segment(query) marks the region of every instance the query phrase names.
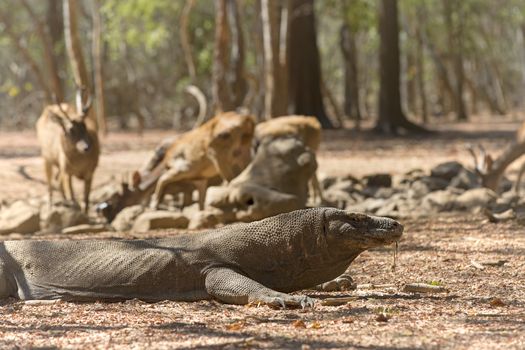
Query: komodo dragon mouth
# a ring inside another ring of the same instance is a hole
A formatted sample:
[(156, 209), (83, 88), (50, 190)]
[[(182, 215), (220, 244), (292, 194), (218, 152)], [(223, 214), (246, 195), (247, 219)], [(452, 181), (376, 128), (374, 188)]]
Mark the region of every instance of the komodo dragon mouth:
[(339, 237), (342, 237), (347, 244), (351, 246), (366, 249), (390, 244), (396, 242), (401, 238), (404, 228), (400, 223), (392, 219), (384, 217), (380, 217), (358, 213), (338, 211), (325, 211), (325, 231), (330, 234), (334, 234)]

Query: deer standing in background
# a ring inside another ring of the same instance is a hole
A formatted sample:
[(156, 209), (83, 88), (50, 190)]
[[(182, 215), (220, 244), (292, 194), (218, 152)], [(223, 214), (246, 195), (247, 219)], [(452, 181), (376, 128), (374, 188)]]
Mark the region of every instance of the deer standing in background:
[(76, 202), (72, 184), (72, 176), (76, 177), (84, 181), (84, 210), (87, 214), (89, 206), (89, 196), (94, 172), (97, 166), (100, 152), (99, 142), (96, 127), (87, 118), (91, 103), (91, 96), (85, 105), (82, 104), (81, 95), (81, 90), (77, 90), (76, 107), (66, 103), (58, 103), (46, 106), (36, 125), (37, 134), (44, 163), (45, 174), (48, 187), (49, 204), (51, 207), (53, 188), (52, 184), (53, 174), (53, 167), (58, 168), (58, 176), (61, 192), (64, 199)]

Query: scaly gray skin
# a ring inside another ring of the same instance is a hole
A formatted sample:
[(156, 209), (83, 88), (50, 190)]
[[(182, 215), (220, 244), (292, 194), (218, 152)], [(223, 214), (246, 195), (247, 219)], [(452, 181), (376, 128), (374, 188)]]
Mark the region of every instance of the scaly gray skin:
[(213, 297), (223, 302), (237, 304), (259, 302), (279, 306), (313, 306), (313, 300), (303, 295), (290, 295), (286, 293), (308, 288), (333, 279), (342, 274), (353, 260), (364, 250), (398, 241), (404, 228), (392, 219), (356, 214), (333, 208), (315, 208), (295, 211), (247, 224), (238, 224), (204, 232), (163, 239), (140, 240), (10, 241), (0, 243), (0, 298), (11, 296), (23, 299), (55, 299), (76, 300), (125, 299), (194, 301)]

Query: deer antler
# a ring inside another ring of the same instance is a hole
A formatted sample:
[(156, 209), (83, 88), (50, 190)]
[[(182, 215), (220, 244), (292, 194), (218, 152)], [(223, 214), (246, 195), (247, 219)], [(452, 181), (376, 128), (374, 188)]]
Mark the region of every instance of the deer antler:
[(482, 145), (478, 145), (480, 155), (480, 159), (479, 163), (473, 145), (467, 145), (467, 149), (474, 159), (475, 171), (479, 176), (484, 176), (492, 170), (493, 162), (492, 157), (487, 153), (485, 149)]
[(87, 104), (82, 104), (82, 92), (87, 89), (83, 86), (79, 87), (77, 87), (76, 100), (76, 105), (77, 111), (82, 119), (86, 117), (89, 110), (92, 104), (92, 98), (91, 94), (88, 94), (88, 99), (86, 103)]

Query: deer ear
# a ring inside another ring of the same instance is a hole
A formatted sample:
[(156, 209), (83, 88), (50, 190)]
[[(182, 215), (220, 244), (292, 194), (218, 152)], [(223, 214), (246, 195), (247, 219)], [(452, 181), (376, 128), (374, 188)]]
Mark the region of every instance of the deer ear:
[(51, 121), (52, 121), (57, 124), (66, 132), (71, 123), (70, 122), (67, 118), (60, 116), (56, 114), (52, 113), (50, 116)]

